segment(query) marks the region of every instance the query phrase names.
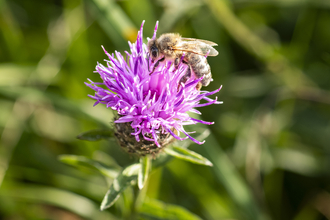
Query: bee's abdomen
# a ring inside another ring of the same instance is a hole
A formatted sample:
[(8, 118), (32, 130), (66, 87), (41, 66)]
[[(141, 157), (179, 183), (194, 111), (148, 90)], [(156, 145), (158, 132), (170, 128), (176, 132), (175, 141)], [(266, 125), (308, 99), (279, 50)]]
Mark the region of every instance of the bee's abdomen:
[(206, 58), (206, 57), (200, 55), (189, 53), (188, 53), (185, 60), (186, 60), (197, 77), (199, 78), (203, 77), (202, 81), (201, 82), (203, 86), (208, 86), (212, 79), (211, 70)]

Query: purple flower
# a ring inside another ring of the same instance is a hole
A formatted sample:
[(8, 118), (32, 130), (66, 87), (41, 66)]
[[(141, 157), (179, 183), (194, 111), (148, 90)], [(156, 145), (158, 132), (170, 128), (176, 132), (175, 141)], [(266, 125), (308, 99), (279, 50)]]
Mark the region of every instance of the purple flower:
[[(106, 67), (99, 63), (96, 65), (96, 72), (99, 73), (103, 83), (95, 83), (88, 79), (91, 82), (85, 84), (95, 91), (95, 95), (88, 96), (96, 100), (94, 106), (100, 103), (104, 104), (117, 112), (119, 117), (114, 121), (116, 125), (123, 123), (130, 126), (130, 136), (135, 137), (136, 143), (142, 141), (153, 142), (158, 147), (162, 147), (161, 137), (165, 135), (173, 137), (179, 140), (183, 140), (189, 138), (198, 144), (205, 143), (195, 139), (186, 132), (183, 126), (197, 123), (210, 124), (214, 122), (207, 122), (190, 117), (188, 112), (201, 113), (194, 108), (209, 105), (223, 103), (206, 97), (218, 92), (221, 88), (211, 92), (197, 90), (196, 86), (201, 79), (190, 78), (184, 83), (180, 83), (180, 79), (184, 76), (188, 67), (186, 64), (180, 63), (178, 69), (175, 69), (171, 62), (164, 63), (159, 65), (151, 75), (150, 72), (151, 67), (146, 44), (143, 43), (143, 21), (135, 43), (129, 43), (130, 48), (130, 52), (126, 52), (126, 60), (120, 52), (115, 51), (115, 54), (110, 54), (103, 48), (109, 59)], [(157, 21), (153, 38), (155, 38), (158, 25)], [(184, 138), (180, 137), (180, 131), (184, 134)], [(200, 102), (203, 98), (206, 102), (202, 104)]]

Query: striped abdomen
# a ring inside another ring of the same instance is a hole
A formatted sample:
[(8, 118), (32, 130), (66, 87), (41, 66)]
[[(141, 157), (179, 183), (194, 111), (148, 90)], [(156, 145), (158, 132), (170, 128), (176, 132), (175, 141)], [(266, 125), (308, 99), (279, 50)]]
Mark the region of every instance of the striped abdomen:
[(197, 78), (202, 78), (200, 77), (204, 76), (201, 82), (202, 85), (207, 87), (212, 80), (212, 78), (210, 66), (207, 61), (206, 57), (204, 57), (204, 56), (192, 53), (187, 53), (185, 56), (184, 61), (189, 65), (191, 69), (195, 74)]

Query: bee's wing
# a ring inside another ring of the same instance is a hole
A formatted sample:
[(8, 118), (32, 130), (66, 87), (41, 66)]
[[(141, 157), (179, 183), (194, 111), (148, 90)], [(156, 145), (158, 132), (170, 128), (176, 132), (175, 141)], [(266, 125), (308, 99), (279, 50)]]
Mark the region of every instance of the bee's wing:
[[(181, 41), (180, 43), (173, 47), (173, 50), (177, 50), (185, 52), (190, 52), (196, 54), (206, 56), (204, 55), (211, 56), (216, 56), (218, 55), (218, 51), (208, 44), (204, 43), (204, 42), (197, 39), (194, 39), (195, 40), (187, 41)], [(187, 38), (183, 38), (183, 39), (187, 39)], [(189, 38), (189, 39), (193, 39), (192, 38)]]
[(217, 46), (219, 45), (215, 43), (207, 40), (198, 39), (192, 38), (181, 38), (182, 41), (193, 41), (202, 42), (211, 46)]
[(207, 45), (207, 44), (204, 44), (208, 46), (200, 46), (200, 50), (202, 51), (203, 55), (212, 56), (216, 56), (218, 55), (218, 51), (211, 46)]

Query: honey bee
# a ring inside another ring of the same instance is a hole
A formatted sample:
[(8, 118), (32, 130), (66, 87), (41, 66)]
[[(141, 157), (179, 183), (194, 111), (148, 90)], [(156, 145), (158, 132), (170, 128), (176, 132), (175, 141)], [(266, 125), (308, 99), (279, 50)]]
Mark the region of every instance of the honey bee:
[(219, 52), (212, 47), (218, 45), (213, 42), (205, 40), (190, 38), (182, 38), (179, 34), (173, 33), (162, 34), (159, 38), (150, 39), (147, 46), (149, 51), (149, 55), (151, 58), (151, 62), (154, 63), (153, 69), (151, 75), (160, 62), (167, 61), (172, 61), (177, 69), (183, 55), (182, 63), (189, 65), (186, 74), (182, 77), (180, 82), (185, 83), (188, 79), (194, 75), (196, 79), (203, 78), (196, 87), (199, 91), (202, 86), (207, 86), (213, 80), (212, 78), (210, 66), (207, 61), (206, 56), (217, 56)]

